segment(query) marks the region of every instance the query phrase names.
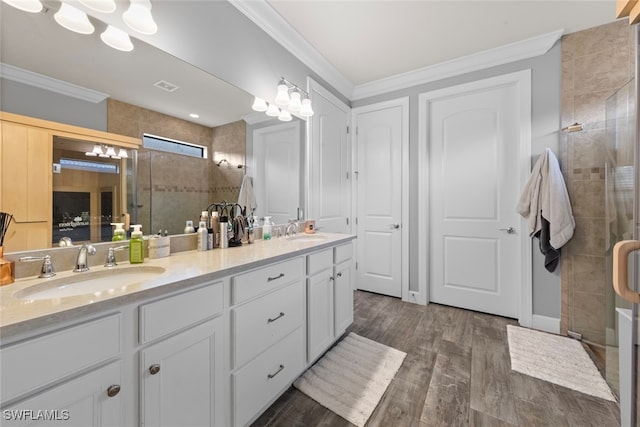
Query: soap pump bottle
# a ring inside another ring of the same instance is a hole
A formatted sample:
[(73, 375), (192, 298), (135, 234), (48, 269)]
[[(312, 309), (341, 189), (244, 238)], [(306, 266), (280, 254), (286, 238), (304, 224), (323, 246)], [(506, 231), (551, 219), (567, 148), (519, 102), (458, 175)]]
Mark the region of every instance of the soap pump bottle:
[(131, 264), (140, 263), (144, 263), (144, 245), (143, 234), (141, 230), (142, 225), (132, 225), (131, 227), (133, 229), (129, 243), (129, 260)]
[(262, 234), (263, 232), (263, 240), (270, 240), (272, 236), (272, 228), (273, 224), (270, 216), (265, 216), (264, 220)]
[(118, 241), (125, 240), (126, 238), (126, 233), (123, 227), (125, 223), (111, 223), (111, 225), (115, 226), (113, 233), (112, 241)]

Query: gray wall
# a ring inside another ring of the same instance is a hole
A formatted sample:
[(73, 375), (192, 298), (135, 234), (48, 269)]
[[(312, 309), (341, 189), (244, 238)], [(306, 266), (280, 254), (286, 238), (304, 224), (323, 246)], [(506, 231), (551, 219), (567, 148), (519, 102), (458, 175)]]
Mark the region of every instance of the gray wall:
[[(410, 110), (409, 114), (410, 162), (409, 212), (410, 229), (416, 229), (418, 222), (418, 144), (418, 97), (421, 93), (526, 69), (532, 69), (532, 164), (547, 146), (559, 155), (560, 103), (561, 59), (561, 47), (558, 41), (546, 55), (515, 62), (430, 83), (352, 102), (352, 107), (359, 107), (397, 98), (409, 96)], [(549, 273), (544, 269), (542, 256), (538, 248), (538, 240), (533, 240), (533, 314), (560, 319), (560, 272)], [(418, 236), (414, 232), (410, 236), (410, 289), (418, 290), (418, 265), (428, 261), (418, 259)]]
[(107, 104), (106, 100), (99, 103), (94, 103), (74, 98), (28, 85), (0, 78), (0, 109), (3, 111), (58, 122), (104, 131), (107, 131)]

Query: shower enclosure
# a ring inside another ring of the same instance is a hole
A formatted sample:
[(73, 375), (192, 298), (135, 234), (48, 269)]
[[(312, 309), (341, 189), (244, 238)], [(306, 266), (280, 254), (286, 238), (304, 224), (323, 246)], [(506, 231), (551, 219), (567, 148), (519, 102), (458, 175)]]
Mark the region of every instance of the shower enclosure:
[[(605, 332), (606, 354), (606, 379), (612, 389), (620, 398), (622, 426), (638, 426), (637, 413), (637, 373), (638, 369), (637, 346), (637, 326), (638, 304), (634, 304), (622, 298), (613, 291), (613, 248), (618, 241), (639, 239), (638, 214), (639, 184), (638, 173), (637, 98), (637, 90), (638, 61), (636, 57), (636, 77), (614, 93), (606, 102), (606, 124), (607, 144), (605, 170), (605, 218), (606, 280), (606, 327)], [(629, 287), (638, 292), (640, 287), (638, 283), (638, 257), (637, 252), (629, 257)], [(636, 28), (636, 48), (638, 38)]]

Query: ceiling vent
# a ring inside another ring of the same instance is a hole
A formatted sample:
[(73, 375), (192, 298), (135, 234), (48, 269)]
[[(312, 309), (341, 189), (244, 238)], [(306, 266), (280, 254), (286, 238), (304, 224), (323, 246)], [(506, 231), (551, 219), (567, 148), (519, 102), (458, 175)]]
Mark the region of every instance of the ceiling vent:
[(164, 80), (161, 80), (153, 84), (157, 87), (168, 92), (173, 92), (179, 88), (178, 86)]

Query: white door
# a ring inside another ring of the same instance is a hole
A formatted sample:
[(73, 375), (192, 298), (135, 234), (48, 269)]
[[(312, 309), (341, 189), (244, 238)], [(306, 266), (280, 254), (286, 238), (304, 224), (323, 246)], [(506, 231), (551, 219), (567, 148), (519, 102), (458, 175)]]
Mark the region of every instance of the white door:
[(253, 153), (254, 189), (257, 207), (255, 215), (259, 217), (271, 216), (275, 224), (285, 224), (291, 219), (297, 219), (300, 205), (300, 152), (301, 138), (300, 125), (297, 121), (256, 129), (253, 136)]
[(403, 297), (403, 257), (406, 257), (403, 245), (403, 151), (407, 137), (406, 116), (407, 104), (403, 101), (370, 107), (365, 111), (354, 111), (356, 124), (357, 176), (357, 257), (356, 287), (360, 289), (396, 297)]
[(315, 114), (310, 119), (310, 134), (308, 154), (309, 174), (308, 209), (307, 218), (312, 218), (316, 220), (316, 227), (319, 231), (339, 233), (351, 233), (351, 225), (348, 220), (351, 214), (351, 187), (350, 180), (351, 160), (347, 129), (350, 108), (321, 86), (312, 80), (310, 94)]
[(522, 131), (528, 128), (527, 123), (522, 123), (519, 84), (498, 83), (489, 79), (484, 84), (450, 89), (449, 94), (429, 101), (427, 121), (429, 130), (430, 180), (430, 301), (509, 317), (518, 318), (520, 293), (522, 236), (521, 219), (515, 211), (520, 191)]

